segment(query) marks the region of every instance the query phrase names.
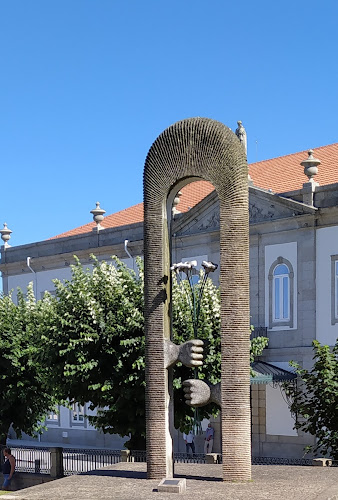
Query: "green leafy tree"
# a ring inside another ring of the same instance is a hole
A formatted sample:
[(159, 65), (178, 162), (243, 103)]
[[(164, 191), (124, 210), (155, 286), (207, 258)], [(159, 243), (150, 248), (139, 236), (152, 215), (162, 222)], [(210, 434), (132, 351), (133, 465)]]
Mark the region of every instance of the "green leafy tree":
[(43, 362), (50, 367), (52, 386), (58, 396), (82, 403), (91, 402), (91, 408), (99, 408), (96, 416), (90, 417), (91, 423), (105, 432), (117, 433), (123, 436), (131, 434), (131, 438), (127, 445), (135, 449), (144, 448), (145, 422), (144, 339), (143, 290), (143, 277), (141, 264), (138, 276), (115, 258), (115, 265), (99, 262), (93, 258), (93, 269), (84, 269), (79, 261), (72, 268), (72, 279), (64, 283), (55, 279), (54, 312), (44, 336)]
[(27, 299), (19, 289), (18, 294), (18, 305), (14, 304), (10, 295), (1, 294), (0, 301), (0, 426), (1, 443), (5, 444), (8, 431), (11, 425), (19, 436), (22, 431), (32, 436), (42, 428), (39, 422), (44, 422), (46, 413), (55, 407), (56, 400), (50, 393), (48, 386), (48, 373), (45, 366), (39, 362), (40, 353), (43, 348), (40, 341), (40, 335), (52, 310), (52, 306), (48, 298), (43, 301), (35, 301), (32, 285), (27, 289)]
[(316, 444), (305, 449), (308, 451), (312, 451), (316, 454), (320, 453), (331, 457), (335, 460), (338, 460), (338, 416), (337, 412), (338, 406), (338, 338), (332, 350), (326, 345), (322, 345), (316, 340), (313, 341), (314, 354), (314, 363), (311, 370), (304, 369), (297, 363), (293, 362), (289, 363), (296, 368), (296, 371), (302, 382), (300, 387), (286, 386), (292, 400), (291, 410), (297, 417), (295, 428), (300, 429), (309, 433), (316, 437)]
[[(131, 271), (115, 257), (113, 265), (93, 259), (93, 269), (84, 269), (79, 261), (72, 268), (72, 279), (63, 283), (55, 279), (54, 313), (49, 315), (49, 324), (43, 337), (44, 346), (42, 362), (50, 368), (52, 386), (58, 398), (68, 398), (83, 404), (88, 401), (99, 410), (96, 416), (89, 417), (92, 424), (106, 432), (132, 436), (126, 444), (131, 449), (143, 449), (145, 444), (145, 345), (144, 332), (143, 269), (141, 260), (137, 260), (138, 272)], [(203, 368), (198, 370), (198, 376), (216, 384), (220, 379), (220, 312), (219, 291), (209, 278), (206, 284), (200, 312), (199, 335), (205, 342), (205, 360)], [(188, 296), (184, 288), (186, 283), (178, 284), (174, 278), (173, 287), (173, 341), (178, 344), (194, 337)], [(174, 387), (175, 401), (175, 421), (177, 427), (183, 428), (189, 424), (192, 412), (183, 400), (182, 381), (191, 377), (191, 370), (183, 366), (176, 366), (175, 371)], [(203, 410), (203, 415), (208, 416), (217, 409), (210, 405)]]

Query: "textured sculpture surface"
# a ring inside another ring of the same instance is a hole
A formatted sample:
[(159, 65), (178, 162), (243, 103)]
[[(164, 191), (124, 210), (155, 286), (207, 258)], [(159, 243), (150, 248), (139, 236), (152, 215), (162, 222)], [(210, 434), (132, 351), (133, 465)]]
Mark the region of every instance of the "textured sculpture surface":
[[(249, 236), (248, 213), (248, 171), (245, 151), (235, 134), (223, 124), (206, 118), (192, 118), (175, 123), (159, 135), (150, 149), (145, 163), (144, 176), (144, 243), (145, 279), (146, 376), (147, 478), (158, 479), (173, 476), (172, 444), (173, 416), (171, 384), (171, 366), (179, 359), (200, 363), (201, 345), (191, 343), (184, 347), (171, 345), (170, 303), (171, 299), (170, 253), (169, 248), (170, 235), (169, 226), (172, 202), (177, 192), (192, 180), (202, 179), (212, 182), (219, 197), (220, 209), (220, 279), (221, 317), (221, 389), (219, 393), (222, 411), (221, 418), (222, 434), (223, 480), (247, 480), (251, 478), (250, 391), (249, 329), (250, 325), (249, 300)], [(216, 402), (216, 395), (209, 394)]]
[(177, 345), (172, 342), (168, 340), (165, 340), (164, 347), (164, 363), (166, 368), (172, 367), (175, 363), (180, 362), (184, 365), (188, 367), (193, 367), (202, 366), (203, 360), (203, 341), (196, 339), (192, 339), (180, 345)]
[(202, 380), (194, 379), (190, 379), (183, 382), (186, 402), (189, 406), (198, 407), (204, 406), (210, 403), (214, 403), (221, 407), (221, 385), (220, 383), (213, 385), (207, 383)]

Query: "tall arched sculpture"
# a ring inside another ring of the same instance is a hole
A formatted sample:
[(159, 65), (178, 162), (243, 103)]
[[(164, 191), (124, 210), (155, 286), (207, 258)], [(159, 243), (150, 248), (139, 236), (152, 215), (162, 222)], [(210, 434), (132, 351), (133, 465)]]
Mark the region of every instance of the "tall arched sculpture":
[(170, 337), (170, 260), (168, 220), (171, 216), (170, 202), (181, 187), (192, 180), (203, 179), (212, 182), (218, 195), (220, 204), (220, 270), (222, 379), (221, 383), (223, 480), (249, 480), (251, 476), (250, 392), (249, 352), (249, 238), (248, 213), (248, 171), (245, 152), (235, 134), (223, 124), (206, 118), (193, 118), (178, 122), (166, 129), (154, 142), (146, 158), (144, 174), (144, 246), (145, 270), (146, 385), (147, 463), (149, 479), (159, 479), (173, 476), (171, 428), (172, 424), (171, 391), (170, 387), (171, 369), (166, 367), (165, 346)]

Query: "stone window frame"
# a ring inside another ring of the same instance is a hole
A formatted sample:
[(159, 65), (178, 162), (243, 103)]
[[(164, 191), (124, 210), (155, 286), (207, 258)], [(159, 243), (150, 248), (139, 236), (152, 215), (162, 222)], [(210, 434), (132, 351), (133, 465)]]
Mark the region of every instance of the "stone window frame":
[[(82, 405), (81, 404), (75, 401), (71, 403), (72, 407), (69, 411), (70, 421), (70, 427), (78, 427), (85, 428), (87, 427), (86, 408), (86, 404)], [(74, 411), (73, 405), (82, 406), (83, 406), (83, 414), (84, 418), (83, 421), (77, 421), (73, 419), (73, 415)]]
[[(293, 328), (294, 322), (294, 272), (293, 267), (290, 261), (283, 257), (279, 256), (272, 264), (270, 267), (268, 275), (269, 291), (269, 329), (271, 330), (277, 327)], [(273, 289), (273, 273), (275, 268), (282, 263), (287, 266), (289, 270), (289, 312), (290, 312), (288, 320), (274, 320), (273, 317), (274, 304)]]
[(338, 283), (335, 282), (338, 280), (338, 274), (336, 280), (336, 262), (338, 262), (338, 254), (334, 254), (336, 255), (331, 255), (331, 325), (335, 325), (338, 321), (338, 308), (336, 307), (338, 299)]

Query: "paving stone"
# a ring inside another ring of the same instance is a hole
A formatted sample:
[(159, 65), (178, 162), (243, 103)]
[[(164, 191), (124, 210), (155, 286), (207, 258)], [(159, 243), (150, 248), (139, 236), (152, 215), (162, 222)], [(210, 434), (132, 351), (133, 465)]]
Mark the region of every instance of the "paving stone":
[[(338, 468), (331, 467), (291, 466), (252, 466), (252, 481), (244, 483), (236, 482), (229, 483), (221, 481), (222, 473), (221, 465), (193, 464), (175, 464), (175, 478), (186, 478), (186, 491), (178, 496), (183, 500), (208, 500), (213, 499), (248, 500), (338, 500)], [(120, 500), (166, 500), (175, 498), (176, 493), (164, 493), (156, 491), (159, 484), (158, 480), (146, 480), (146, 463), (121, 463), (86, 474), (71, 476), (1, 496), (1, 500), (74, 500), (79, 498), (83, 500), (95, 498), (101, 500), (115, 499)]]

